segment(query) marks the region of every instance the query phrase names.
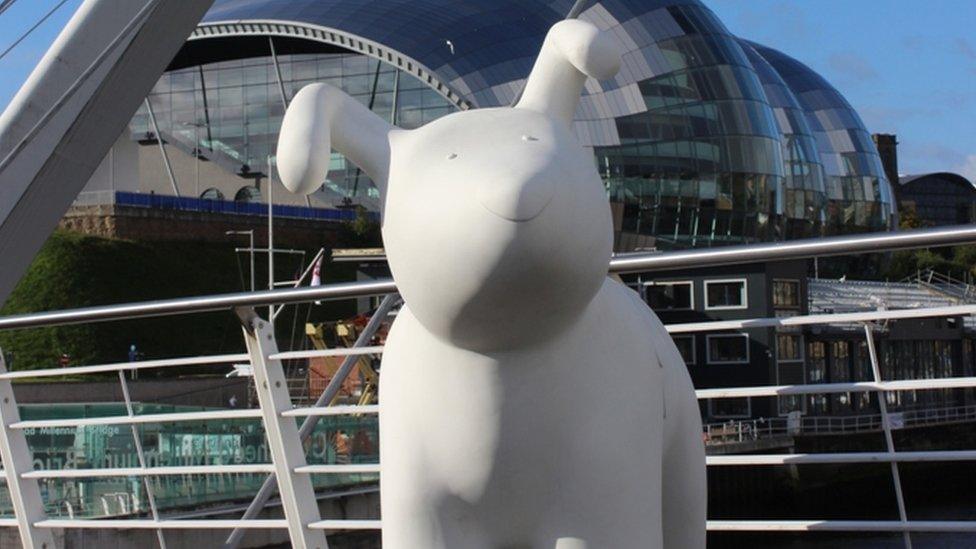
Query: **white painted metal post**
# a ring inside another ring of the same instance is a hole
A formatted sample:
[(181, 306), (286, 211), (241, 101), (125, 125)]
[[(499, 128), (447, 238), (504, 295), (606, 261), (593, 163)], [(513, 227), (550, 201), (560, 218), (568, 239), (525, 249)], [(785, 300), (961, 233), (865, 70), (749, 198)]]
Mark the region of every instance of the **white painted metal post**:
[[(268, 289), (272, 291), (275, 289), (274, 280), (274, 249), (273, 226), (273, 191), (274, 179), (272, 173), (272, 158), (269, 154), (267, 161), (268, 211)], [(268, 319), (271, 325), (272, 331), (274, 327), (274, 304), (270, 304), (268, 311)]]
[[(37, 479), (22, 479), (21, 474), (33, 470), (33, 458), (23, 430), (9, 428), (20, 420), (19, 414), (11, 382), (5, 379), (0, 379), (0, 457), (3, 463), (3, 470), (13, 507), (22, 544), (25, 549), (55, 549), (53, 533), (49, 530), (40, 529), (33, 526), (38, 522), (47, 518)], [(7, 372), (4, 356), (0, 349), (0, 375)]]
[[(354, 343), (353, 348), (361, 348), (369, 345), (371, 340), (392, 309), (399, 301), (399, 294), (388, 294), (383, 299), (371, 318)], [(323, 392), (318, 398), (313, 407), (328, 407), (360, 358), (357, 354), (346, 357)], [(243, 515), (242, 520), (253, 520), (264, 507), (271, 496), (275, 486), (274, 481), (274, 476), (268, 476)], [(305, 418), (299, 431), (299, 436), (302, 442), (310, 438), (320, 418), (310, 415)], [(224, 549), (235, 549), (239, 546), (244, 533), (244, 529), (237, 528), (229, 535), (224, 544)]]
[[(887, 450), (889, 454), (894, 454), (895, 450), (886, 400), (887, 392), (879, 390), (876, 394), (878, 400)], [(901, 483), (898, 462), (892, 461), (890, 466), (899, 514), (901, 522), (907, 524), (907, 513)], [(870, 357), (873, 375), (875, 382), (882, 382), (880, 368), (870, 324), (864, 323), (864, 329)], [(911, 533), (907, 531), (902, 532), (906, 549), (912, 549)]]
[[(139, 463), (141, 469), (145, 470), (148, 466), (142, 444), (138, 426), (134, 424), (130, 424), (130, 430)], [(150, 476), (146, 475), (142, 478), (153, 520), (159, 521), (160, 519)], [(118, 374), (126, 408), (128, 417), (134, 417), (135, 415), (130, 396), (124, 370), (119, 370)], [(164, 532), (160, 529), (156, 529), (156, 533), (160, 549), (167, 549)]]
[(326, 537), (322, 531), (309, 529), (308, 525), (321, 520), (310, 475), (295, 474), (295, 469), (306, 465), (305, 453), (295, 420), (289, 417), (282, 417), (281, 413), (291, 409), (292, 405), (281, 361), (269, 357), (279, 352), (269, 323), (259, 318), (252, 308), (242, 308), (236, 310), (244, 325), (244, 333), (252, 366), (255, 385), (280, 496), (286, 520), (292, 547), (300, 549), (327, 549)]

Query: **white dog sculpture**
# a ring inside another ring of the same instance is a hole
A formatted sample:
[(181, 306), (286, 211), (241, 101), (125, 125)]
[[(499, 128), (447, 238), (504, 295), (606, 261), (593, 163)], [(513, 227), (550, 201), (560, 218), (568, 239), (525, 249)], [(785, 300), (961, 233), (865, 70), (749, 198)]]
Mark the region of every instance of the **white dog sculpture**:
[(383, 237), (390, 267), (406, 304), (393, 325), (383, 356), (381, 383), (381, 499), (384, 549), (594, 549), (703, 548), (705, 544), (705, 462), (698, 405), (683, 360), (660, 322), (632, 290), (606, 277), (612, 244), (611, 212), (591, 155), (574, 140), (571, 125), (585, 78), (610, 79), (618, 70), (621, 56), (613, 41), (590, 23), (568, 19), (551, 28), (517, 107), (458, 111), (410, 132), (393, 127), (336, 88), (317, 83), (304, 88), (295, 97), (283, 120), (277, 156), (281, 180), (291, 191), (311, 193), (326, 179), (331, 145), (372, 176), (384, 199)]

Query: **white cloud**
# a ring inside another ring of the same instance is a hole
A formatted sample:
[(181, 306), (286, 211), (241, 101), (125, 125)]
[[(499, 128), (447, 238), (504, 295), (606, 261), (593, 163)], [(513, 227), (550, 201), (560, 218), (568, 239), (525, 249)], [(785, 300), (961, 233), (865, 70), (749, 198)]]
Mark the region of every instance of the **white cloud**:
[(963, 164), (956, 171), (971, 181), (976, 182), (976, 154), (969, 154), (966, 158)]

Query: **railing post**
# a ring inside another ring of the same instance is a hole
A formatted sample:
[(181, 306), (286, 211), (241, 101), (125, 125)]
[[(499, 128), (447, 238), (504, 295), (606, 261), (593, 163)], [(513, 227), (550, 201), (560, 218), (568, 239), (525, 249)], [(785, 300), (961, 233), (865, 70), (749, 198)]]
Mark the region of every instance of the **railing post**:
[[(148, 467), (142, 444), (140, 431), (137, 425), (133, 424), (130, 427), (130, 431), (137, 456), (140, 468), (145, 469)], [(154, 491), (152, 487), (152, 479), (147, 475), (142, 477), (142, 482), (146, 491), (147, 498), (153, 520), (159, 521), (160, 517), (156, 503)], [(135, 415), (130, 396), (124, 370), (119, 370), (118, 375), (128, 417), (134, 417)], [(167, 549), (166, 539), (162, 529), (157, 529), (156, 534), (160, 549)]]
[(244, 326), (244, 334), (252, 366), (255, 385), (283, 509), (292, 546), (299, 549), (327, 549), (328, 545), (323, 531), (310, 529), (308, 525), (321, 519), (310, 475), (295, 474), (295, 468), (306, 465), (305, 453), (294, 418), (282, 417), (281, 413), (292, 408), (290, 397), (281, 361), (269, 357), (279, 352), (269, 323), (258, 317), (253, 308), (242, 308), (236, 310)]
[[(55, 549), (53, 532), (35, 527), (37, 522), (47, 519), (38, 480), (21, 478), (21, 474), (33, 470), (33, 458), (23, 430), (11, 429), (9, 425), (21, 421), (11, 382), (0, 378), (0, 457), (3, 463), (3, 470), (18, 526), (21, 543), (25, 549)], [(0, 373), (7, 373), (5, 359), (0, 349)]]
[[(370, 341), (399, 300), (399, 294), (388, 294), (383, 299), (358, 337), (353, 346), (355, 348), (366, 346)], [(320, 407), (329, 405), (341, 389), (342, 384), (351, 372), (360, 358), (359, 356), (351, 355), (346, 357), (323, 392), (317, 399), (314, 406)], [(264, 507), (274, 488), (274, 476), (268, 476), (243, 515), (242, 519), (254, 518)], [(319, 421), (320, 417), (316, 416), (310, 416), (305, 418), (299, 431), (299, 436), (302, 442), (310, 437)], [(224, 549), (236, 549), (239, 545), (244, 534), (245, 530), (239, 528), (232, 531), (223, 545)]]
[[(889, 454), (895, 454), (895, 449), (886, 400), (887, 392), (879, 390), (876, 394), (878, 399), (882, 427), (884, 432), (887, 450)], [(905, 502), (901, 483), (898, 462), (891, 461), (890, 466), (900, 520), (904, 525), (908, 522)], [(875, 382), (879, 383), (883, 382), (870, 323), (864, 323), (864, 329)], [(905, 530), (903, 536), (906, 549), (912, 549), (911, 533)]]

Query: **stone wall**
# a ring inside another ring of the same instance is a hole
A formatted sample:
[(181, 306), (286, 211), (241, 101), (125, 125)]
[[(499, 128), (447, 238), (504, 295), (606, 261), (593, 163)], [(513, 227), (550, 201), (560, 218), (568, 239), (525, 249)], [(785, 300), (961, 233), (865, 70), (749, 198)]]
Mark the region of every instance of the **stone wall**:
[[(230, 230), (255, 230), (255, 246), (266, 246), (267, 217), (259, 216), (145, 208), (109, 204), (105, 205), (72, 206), (59, 223), (59, 228), (100, 237), (144, 241), (185, 241), (230, 242), (231, 238), (224, 233)], [(279, 247), (284, 244), (290, 247), (307, 248), (329, 247), (335, 244), (340, 222), (277, 217), (274, 221), (275, 240)], [(233, 240), (247, 246), (246, 237), (240, 236)]]

